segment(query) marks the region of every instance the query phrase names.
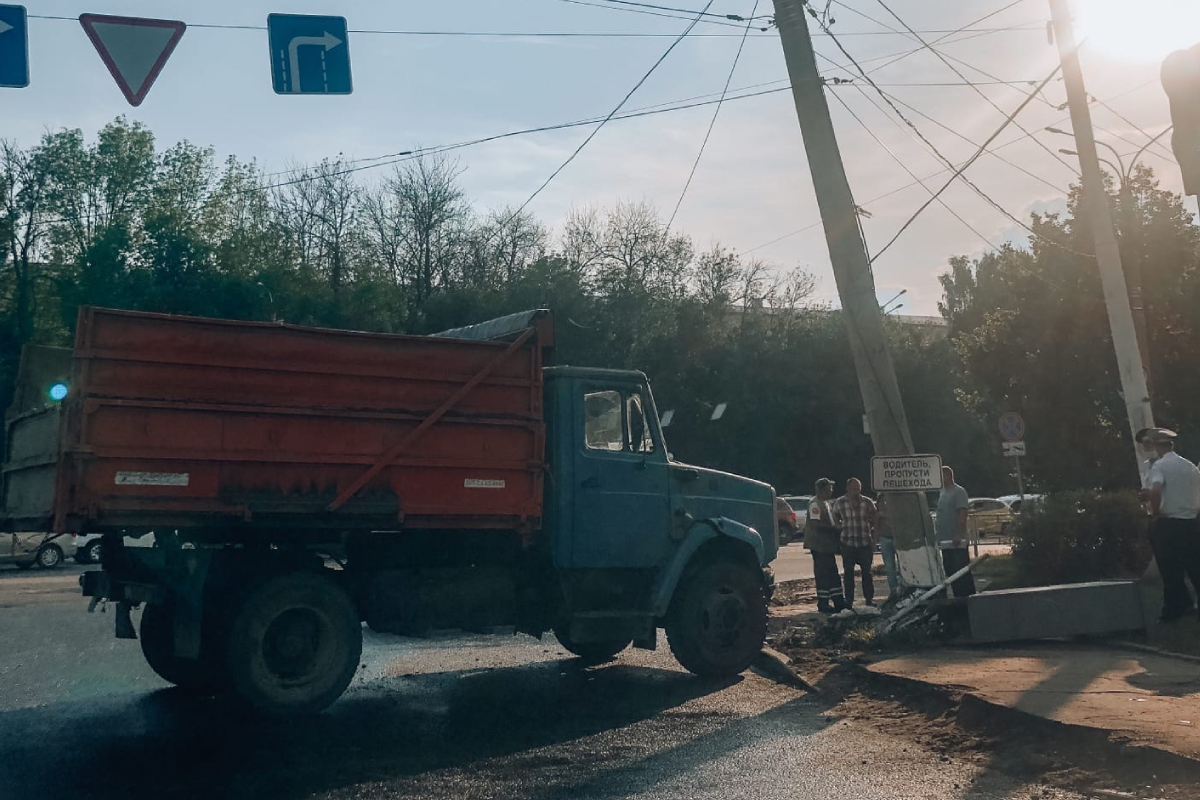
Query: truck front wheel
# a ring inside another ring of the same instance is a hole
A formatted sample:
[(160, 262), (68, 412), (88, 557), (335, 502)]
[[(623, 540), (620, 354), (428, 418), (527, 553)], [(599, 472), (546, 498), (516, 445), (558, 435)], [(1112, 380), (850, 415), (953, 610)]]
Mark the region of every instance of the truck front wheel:
[(212, 654), (216, 651), (211, 642), (204, 641), (201, 659), (188, 659), (174, 655), (174, 613), (171, 604), (152, 604), (146, 606), (142, 614), (139, 637), (143, 654), (148, 664), (155, 673), (168, 682), (188, 691), (199, 693), (218, 692), (223, 686), (221, 662)]
[(234, 616), (227, 643), (226, 662), (233, 688), (247, 703), (272, 715), (292, 715), (318, 712), (333, 703), (346, 690), (360, 663), (363, 630), (355, 608), (347, 593), (325, 577), (310, 573), (298, 573), (271, 578), (254, 590)]
[(589, 642), (577, 642), (571, 639), (568, 626), (555, 627), (554, 634), (564, 649), (590, 663), (597, 663), (605, 661), (621, 652), (629, 646), (631, 639)]
[(741, 673), (750, 666), (762, 648), (766, 633), (767, 611), (760, 570), (732, 560), (717, 560), (703, 565), (684, 578), (677, 590), (665, 623), (669, 645), (678, 662), (689, 671), (702, 677), (730, 677)]

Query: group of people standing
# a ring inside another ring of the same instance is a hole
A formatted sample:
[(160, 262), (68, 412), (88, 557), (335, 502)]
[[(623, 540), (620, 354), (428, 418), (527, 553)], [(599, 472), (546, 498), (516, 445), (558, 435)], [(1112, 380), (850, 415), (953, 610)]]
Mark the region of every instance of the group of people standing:
[[(863, 495), (861, 482), (857, 477), (847, 480), (845, 496), (833, 499), (834, 482), (827, 478), (816, 480), (806, 519), (804, 543), (813, 556), (818, 608), (821, 613), (836, 613), (853, 605), (856, 585), (855, 567), (861, 571), (863, 600), (867, 606), (874, 606), (874, 585), (871, 573), (876, 543), (886, 535), (890, 543), (890, 532), (885, 515), (872, 499)], [(891, 547), (892, 564), (888, 572), (889, 585), (895, 593), (894, 547)], [(839, 553), (842, 558), (843, 574), (839, 575), (837, 561)]]
[[(818, 611), (831, 614), (853, 606), (856, 587), (856, 569), (860, 572), (863, 599), (866, 606), (875, 606), (872, 570), (874, 555), (877, 545), (883, 560), (889, 588), (889, 600), (897, 596), (899, 585), (897, 554), (885, 494), (881, 494), (877, 502), (862, 494), (861, 479), (848, 478), (844, 496), (834, 499), (834, 482), (822, 477), (815, 484), (807, 515), (804, 541), (813, 558)], [(942, 467), (943, 487), (939, 496), (935, 527), (947, 577), (957, 572), (969, 563), (967, 532), (968, 495), (965, 489), (956, 483), (952, 468)], [(972, 575), (968, 572), (952, 583), (955, 597), (964, 597), (976, 592)], [(837, 556), (842, 558), (842, 574), (838, 573)]]

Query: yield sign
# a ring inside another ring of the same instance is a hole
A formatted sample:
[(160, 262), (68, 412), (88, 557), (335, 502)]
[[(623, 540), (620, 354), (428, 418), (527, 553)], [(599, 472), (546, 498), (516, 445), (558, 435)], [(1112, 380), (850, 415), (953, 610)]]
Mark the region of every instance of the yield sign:
[(140, 105), (186, 29), (186, 24), (180, 21), (112, 16), (86, 13), (79, 16), (80, 23), (129, 103), (134, 106)]

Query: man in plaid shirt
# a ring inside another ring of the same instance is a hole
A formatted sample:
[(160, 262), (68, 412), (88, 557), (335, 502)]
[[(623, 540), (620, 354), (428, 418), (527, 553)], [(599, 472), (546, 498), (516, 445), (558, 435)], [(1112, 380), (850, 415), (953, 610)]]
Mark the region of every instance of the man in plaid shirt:
[(845, 601), (849, 607), (853, 605), (855, 586), (855, 565), (861, 569), (863, 596), (866, 606), (874, 606), (874, 588), (871, 573), (875, 543), (875, 527), (877, 508), (871, 499), (862, 495), (862, 484), (858, 478), (850, 478), (847, 482), (845, 495), (834, 503), (834, 512), (841, 529), (841, 551), (843, 566), (843, 582)]

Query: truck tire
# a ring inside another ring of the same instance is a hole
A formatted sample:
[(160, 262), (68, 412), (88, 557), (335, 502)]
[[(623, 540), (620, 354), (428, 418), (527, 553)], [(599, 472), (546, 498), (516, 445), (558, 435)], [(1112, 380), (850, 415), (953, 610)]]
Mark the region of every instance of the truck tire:
[(212, 654), (217, 650), (211, 642), (206, 642), (200, 659), (189, 659), (176, 656), (173, 651), (174, 627), (174, 613), (171, 604), (152, 604), (145, 607), (141, 618), (139, 635), (142, 651), (146, 661), (153, 671), (163, 679), (184, 690), (198, 694), (215, 693), (224, 688), (223, 667), (219, 659)]
[(362, 628), (356, 609), (347, 593), (325, 577), (311, 573), (296, 573), (269, 578), (250, 593), (233, 616), (226, 645), (226, 665), (232, 686), (239, 696), (256, 709), (278, 717), (319, 712), (334, 702), (347, 688), (359, 666), (362, 647)]
[(762, 649), (766, 633), (767, 607), (760, 570), (743, 563), (724, 559), (707, 562), (686, 576), (677, 590), (665, 623), (669, 645), (678, 662), (690, 672), (703, 677), (729, 677), (739, 674), (749, 667)]
[(631, 643), (632, 639), (591, 642), (576, 642), (569, 637), (569, 626), (554, 627), (554, 635), (564, 649), (589, 663), (599, 663), (609, 659), (626, 649)]

